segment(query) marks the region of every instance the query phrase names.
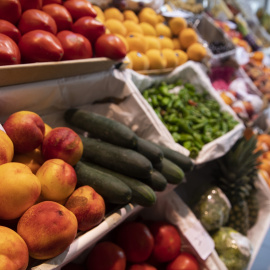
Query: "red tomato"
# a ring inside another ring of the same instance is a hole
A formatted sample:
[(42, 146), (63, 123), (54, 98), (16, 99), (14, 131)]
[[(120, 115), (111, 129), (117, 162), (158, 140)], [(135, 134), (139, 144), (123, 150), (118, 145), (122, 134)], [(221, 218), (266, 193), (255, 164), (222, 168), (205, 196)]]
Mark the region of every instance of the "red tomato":
[(108, 57), (108, 58), (117, 60), (125, 57), (127, 52), (126, 47), (123, 41), (118, 37), (112, 34), (102, 34), (97, 40), (95, 44), (95, 56), (98, 57)]
[(19, 32), (18, 28), (8, 21), (4, 20), (0, 20), (0, 33), (4, 34), (8, 36), (12, 39), (17, 43), (19, 42), (21, 35), (20, 30)]
[(43, 0), (43, 6), (50, 4), (62, 4), (62, 0)]
[(20, 49), (23, 61), (27, 63), (40, 62), (56, 61), (60, 61), (63, 57), (64, 51), (60, 42), (56, 36), (49, 32), (42, 30), (34, 30), (27, 33), (22, 36), (18, 45)]
[(90, 252), (87, 258), (86, 265), (88, 270), (125, 270), (126, 264), (126, 258), (123, 249), (114, 243), (109, 241), (105, 241), (97, 244), (94, 247)]
[(157, 270), (157, 268), (149, 264), (145, 263), (140, 263), (142, 264), (134, 264), (129, 267), (128, 270)]
[(139, 263), (143, 262), (148, 259), (153, 249), (154, 244), (154, 240), (152, 235), (147, 226), (140, 222), (126, 222), (121, 224), (116, 232), (116, 243), (121, 247), (122, 247), (126, 255), (127, 261), (134, 263)]
[(57, 34), (57, 37), (61, 43), (64, 50), (64, 55), (62, 59), (63, 60), (69, 60), (82, 59), (91, 58), (93, 54), (92, 52), (92, 48), (91, 44), (87, 38), (80, 34), (72, 32), (67, 30), (63, 30)]
[(199, 270), (200, 268), (199, 264), (196, 258), (191, 254), (187, 252), (182, 252), (182, 253), (175, 258), (175, 259), (168, 264), (166, 270)]
[(14, 24), (16, 24), (20, 17), (22, 12), (21, 5), (19, 0), (1, 0), (0, 3), (0, 19), (6, 20)]
[(105, 34), (105, 26), (100, 22), (94, 18), (89, 16), (85, 16), (80, 18), (73, 24), (72, 29), (73, 32), (79, 33), (85, 36), (91, 43), (94, 46), (95, 43), (98, 38), (99, 37), (104, 34)]
[(20, 31), (22, 35), (30, 31), (35, 30), (44, 30), (52, 33), (55, 34), (57, 33), (57, 27), (56, 23), (52, 17), (44, 11), (35, 9), (31, 9), (27, 10), (22, 14), (18, 24), (18, 28)]
[(155, 244), (154, 245), (153, 251), (151, 255), (154, 259), (155, 261), (160, 262), (167, 262), (174, 259), (175, 258), (179, 255), (181, 246), (181, 240), (179, 232), (175, 226), (165, 221), (153, 221), (148, 224), (149, 229), (153, 235)]
[(57, 31), (59, 32), (63, 30), (71, 30), (72, 25), (73, 21), (72, 17), (68, 10), (62, 5), (56, 4), (50, 4), (43, 6), (42, 10), (48, 14), (55, 20), (57, 27)]
[(0, 34), (0, 64), (1, 66), (6, 65), (20, 64), (21, 62), (21, 55), (19, 49), (17, 45), (11, 38), (6, 35), (2, 34)]
[(20, 0), (21, 5), (22, 9), (22, 11), (24, 11), (30, 9), (41, 9), (42, 5), (42, 0), (30, 0), (32, 1), (26, 0)]
[(78, 19), (85, 16), (90, 16), (95, 18), (97, 15), (97, 14), (91, 3), (87, 1), (81, 0), (70, 0), (65, 2), (64, 2), (63, 6), (64, 5), (70, 13), (74, 21), (74, 22)]

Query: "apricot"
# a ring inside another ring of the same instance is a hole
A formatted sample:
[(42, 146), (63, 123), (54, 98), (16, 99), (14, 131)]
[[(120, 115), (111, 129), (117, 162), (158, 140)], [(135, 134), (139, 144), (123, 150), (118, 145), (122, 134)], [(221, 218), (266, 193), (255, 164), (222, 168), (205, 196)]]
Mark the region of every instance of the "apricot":
[(38, 170), (36, 174), (41, 184), (41, 195), (43, 200), (60, 201), (65, 200), (75, 189), (77, 182), (77, 176), (74, 168), (69, 164), (61, 159), (50, 159), (45, 161), (42, 165)]
[(15, 219), (19, 217), (30, 207), (35, 203), (39, 196), (41, 191), (41, 186), (38, 178), (34, 175), (29, 167), (23, 164), (14, 162), (4, 164), (0, 165), (0, 219)]
[(201, 44), (199, 43), (194, 43), (190, 45), (187, 50), (187, 54), (190, 61), (191, 60), (199, 62), (203, 60), (203, 59), (207, 54), (206, 48)]
[(155, 10), (149, 7), (145, 7), (139, 12), (138, 16), (140, 24), (142, 22), (146, 22), (150, 24), (155, 27), (155, 25), (159, 22), (158, 17), (158, 16)]
[(32, 151), (36, 148), (40, 146), (43, 140), (45, 131), (45, 126), (43, 121), (39, 115), (33, 112), (29, 111), (19, 111), (10, 115), (6, 120), (3, 126), (6, 132), (12, 141), (14, 145), (14, 149), (15, 153), (24, 153)]
[(190, 46), (193, 44), (198, 42), (198, 36), (195, 30), (191, 28), (184, 28), (179, 34), (179, 40), (182, 48), (185, 50)]
[(27, 246), (25, 242), (18, 233), (17, 233), (13, 230), (9, 228), (4, 226), (0, 226), (0, 270), (26, 270), (29, 262), (29, 254)]
[(4, 131), (0, 130), (0, 165), (3, 164), (8, 163), (6, 162), (11, 162), (13, 158), (14, 154), (14, 147), (13, 143), (9, 137)]
[(126, 40), (128, 44), (129, 50), (130, 51), (137, 51), (141, 53), (145, 53), (147, 49), (147, 42), (144, 36), (141, 34), (133, 32), (134, 33), (130, 33), (127, 37), (126, 35)]
[(165, 57), (160, 50), (155, 49), (151, 49), (146, 52), (146, 56), (148, 57), (149, 61), (149, 69), (162, 69), (166, 67), (167, 63), (167, 61)]
[(95, 191), (92, 187), (88, 186), (81, 186), (74, 191), (68, 199), (66, 203), (65, 202), (65, 207), (75, 214), (78, 222), (78, 229), (82, 231), (87, 231), (98, 225), (103, 219), (105, 215), (105, 203), (103, 197)]
[(30, 257), (41, 260), (50, 259), (64, 252), (73, 241), (77, 234), (77, 230), (78, 226), (76, 216), (70, 211), (59, 203), (48, 201), (44, 201), (29, 208), (21, 217), (18, 223), (17, 230), (18, 234), (24, 239), (28, 248)]
[(61, 159), (68, 163), (72, 166), (74, 165), (81, 159), (83, 151), (83, 145), (81, 139), (78, 134), (71, 129), (66, 127), (59, 127), (51, 130), (45, 137), (43, 141), (42, 148), (42, 154), (45, 161), (49, 159)]
[(173, 68), (177, 66), (178, 64), (178, 58), (175, 53), (174, 50), (167, 48), (163, 49), (161, 51), (164, 56), (166, 60), (166, 68)]
[(127, 58), (131, 61), (132, 65), (132, 69), (137, 71), (148, 70), (149, 68), (149, 61), (147, 56), (143, 53), (141, 53), (137, 51), (131, 51), (127, 54)]
[(138, 24), (139, 22), (139, 20), (137, 16), (133, 10), (124, 10), (123, 12), (124, 20), (130, 20)]

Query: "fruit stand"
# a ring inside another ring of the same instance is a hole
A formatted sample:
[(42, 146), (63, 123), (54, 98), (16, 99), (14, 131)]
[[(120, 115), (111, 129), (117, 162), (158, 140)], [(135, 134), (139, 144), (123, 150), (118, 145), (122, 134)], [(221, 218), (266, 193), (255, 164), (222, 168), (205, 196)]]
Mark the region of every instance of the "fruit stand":
[[(254, 49), (246, 64), (238, 63), (237, 53), (240, 46), (226, 32), (211, 10), (182, 5), (178, 9), (176, 1), (161, 3), (149, 3), (142, 7), (133, 1), (112, 1), (96, 3), (85, 0), (49, 0), (37, 1), (30, 8), (24, 0), (18, 0), (16, 5), (18, 16), (5, 14), (0, 2), (0, 41), (13, 48), (11, 55), (4, 50), (0, 70), (0, 253), (4, 258), (0, 263), (0, 269), (48, 270), (69, 269), (95, 270), (103, 264), (116, 262), (115, 270), (157, 269), (175, 270), (182, 267), (184, 259), (196, 270), (251, 269), (270, 224), (269, 208), (270, 166), (269, 160), (270, 142), (267, 123), (268, 95), (267, 82), (268, 66), (262, 62), (264, 55)], [(64, 27), (55, 14), (54, 5), (69, 12), (73, 22), (60, 34), (53, 29)], [(33, 30), (30, 20), (38, 20), (36, 15), (48, 16), (49, 12), (57, 24), (49, 23), (52, 30), (44, 30), (44, 24)], [(36, 47), (33, 37), (29, 33), (51, 42), (46, 48)], [(21, 40), (17, 42), (8, 35), (6, 23), (1, 25), (3, 19), (13, 24), (12, 33)], [(136, 240), (146, 241), (145, 249), (141, 249)], [(237, 244), (234, 253), (229, 245), (233, 241)], [(85, 6), (77, 14), (79, 4)], [(172, 246), (170, 251), (165, 251), (166, 245)], [(162, 225), (167, 230), (162, 236)], [(78, 47), (82, 39), (85, 46)], [(75, 41), (74, 47), (68, 45)]]

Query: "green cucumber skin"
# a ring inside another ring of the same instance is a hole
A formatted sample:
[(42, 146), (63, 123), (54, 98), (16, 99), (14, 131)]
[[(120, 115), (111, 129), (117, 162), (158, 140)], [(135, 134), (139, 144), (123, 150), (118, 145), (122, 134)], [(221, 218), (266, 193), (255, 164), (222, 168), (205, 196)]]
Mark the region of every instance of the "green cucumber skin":
[(155, 169), (154, 168), (150, 178), (148, 179), (143, 180), (143, 182), (149, 186), (155, 191), (164, 191), (166, 189), (167, 185), (167, 180), (160, 172)]
[(166, 178), (166, 179), (168, 183), (176, 185), (181, 184), (185, 176), (184, 171), (178, 166), (167, 158), (163, 158), (162, 162), (154, 167)]
[(188, 172), (193, 170), (194, 166), (194, 164), (192, 160), (187, 156), (186, 156), (181, 153), (171, 149), (165, 146), (154, 144), (157, 146), (163, 151), (164, 155), (164, 157), (168, 159), (180, 167), (184, 172)]
[(119, 173), (113, 171), (94, 164), (89, 164), (90, 167), (94, 169), (99, 170), (104, 173), (109, 174), (117, 178), (127, 185), (132, 191), (132, 194), (131, 203), (134, 203), (144, 207), (149, 207), (155, 204), (156, 202), (156, 195), (152, 188), (145, 184), (141, 181)]
[(119, 122), (115, 120), (106, 117), (99, 114), (84, 110), (78, 109), (68, 109), (65, 113), (64, 117), (67, 122), (68, 123), (78, 128), (90, 133), (92, 137), (95, 137), (109, 143), (120, 146), (132, 149), (136, 148), (137, 140), (137, 136), (130, 128)]
[(148, 141), (142, 138), (138, 137), (136, 151), (140, 153), (150, 160), (153, 163), (151, 164), (156, 164), (161, 162), (164, 156), (163, 152), (160, 148)]
[(131, 177), (138, 178), (146, 179), (150, 177), (153, 169), (152, 163), (145, 157), (139, 153), (134, 150), (129, 149), (113, 145), (96, 139), (90, 138), (81, 137), (83, 144), (83, 156), (85, 160), (103, 167), (120, 173)]
[(97, 193), (103, 197), (106, 202), (116, 204), (125, 204), (129, 203), (132, 197), (132, 190), (124, 183), (117, 178), (100, 171), (92, 168), (85, 162), (79, 161), (75, 166), (75, 172), (76, 170), (78, 184), (79, 186), (88, 185), (92, 187)]

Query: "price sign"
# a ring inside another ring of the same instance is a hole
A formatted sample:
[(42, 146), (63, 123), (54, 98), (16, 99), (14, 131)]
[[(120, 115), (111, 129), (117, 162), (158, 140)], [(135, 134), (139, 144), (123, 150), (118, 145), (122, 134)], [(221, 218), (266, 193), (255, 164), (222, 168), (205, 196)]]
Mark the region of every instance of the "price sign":
[(194, 249), (195, 249), (202, 260), (206, 260), (209, 255), (213, 252), (214, 248), (214, 241), (200, 223), (199, 222), (197, 223), (192, 225), (192, 226), (185, 230), (184, 234), (186, 238), (187, 238)]
[(0, 130), (4, 131), (6, 133), (2, 125), (0, 123)]

